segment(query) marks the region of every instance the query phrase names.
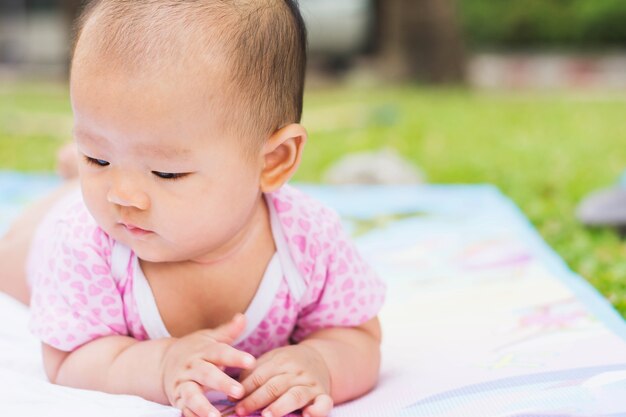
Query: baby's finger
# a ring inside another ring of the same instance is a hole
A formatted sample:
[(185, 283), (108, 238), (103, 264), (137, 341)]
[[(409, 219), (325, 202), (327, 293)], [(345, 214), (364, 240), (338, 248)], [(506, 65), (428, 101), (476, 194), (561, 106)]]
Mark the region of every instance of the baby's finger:
[(242, 333), (246, 327), (246, 316), (238, 312), (231, 320), (211, 330), (212, 336), (217, 340), (224, 343), (232, 344)]
[(188, 408), (184, 408), (182, 411), (183, 416), (186, 417), (202, 417), (204, 416), (199, 416)]
[(267, 381), (278, 373), (275, 366), (271, 363), (273, 362), (269, 361), (261, 364), (256, 368), (241, 381), (246, 393), (251, 393), (255, 391), (260, 387), (266, 383)]
[(186, 408), (200, 417), (219, 417), (220, 413), (209, 401), (205, 396), (200, 386), (194, 382), (189, 381), (181, 385), (180, 389), (181, 395), (181, 399), (176, 403), (177, 408), (184, 410)]
[(315, 395), (310, 388), (303, 386), (293, 386), (287, 390), (284, 394), (266, 408), (261, 413), (263, 417), (283, 416), (291, 412), (305, 407), (314, 399)]
[(268, 381), (253, 392), (246, 396), (236, 407), (237, 414), (241, 415), (245, 415), (265, 407), (277, 400), (282, 395), (293, 385), (293, 381), (290, 381), (286, 374), (271, 377)]
[(303, 417), (325, 417), (329, 415), (333, 407), (333, 400), (329, 395), (323, 394), (317, 396), (312, 404), (308, 406), (303, 409)]
[(212, 390), (216, 390), (224, 393), (227, 395), (237, 399), (243, 397), (244, 393), (244, 388), (239, 382), (230, 377), (213, 364), (205, 361), (201, 361), (193, 366), (189, 371), (185, 373), (185, 378), (192, 380), (203, 387), (205, 391)]
[(247, 369), (253, 367), (256, 361), (253, 355), (243, 351), (241, 351), (225, 343), (221, 343), (217, 344), (214, 344), (208, 347), (203, 354), (202, 359), (218, 366), (233, 367)]

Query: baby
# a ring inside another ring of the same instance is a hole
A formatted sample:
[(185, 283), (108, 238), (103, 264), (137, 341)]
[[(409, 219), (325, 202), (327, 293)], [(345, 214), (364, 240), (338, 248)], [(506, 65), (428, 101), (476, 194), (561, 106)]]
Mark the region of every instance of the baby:
[[(358, 254), (335, 213), (286, 183), (299, 166), (308, 133), (300, 124), (306, 55), (306, 31), (295, 0), (104, 0), (92, 2), (80, 19), (72, 62), (70, 87), (80, 187), (67, 186), (20, 221), (0, 247), (1, 265), (18, 265), (28, 252), (26, 277), (31, 288), (31, 331), (42, 341), (45, 372), (53, 383), (120, 394), (131, 394), (179, 408), (186, 417), (220, 415), (205, 393), (217, 390), (237, 402), (236, 413), (242, 416), (260, 409), (264, 417), (281, 416), (300, 409), (306, 417), (327, 416), (334, 405), (371, 391), (378, 379), (381, 334), (377, 316), (384, 297), (384, 285)], [(24, 277), (15, 266), (3, 278), (5, 291)]]

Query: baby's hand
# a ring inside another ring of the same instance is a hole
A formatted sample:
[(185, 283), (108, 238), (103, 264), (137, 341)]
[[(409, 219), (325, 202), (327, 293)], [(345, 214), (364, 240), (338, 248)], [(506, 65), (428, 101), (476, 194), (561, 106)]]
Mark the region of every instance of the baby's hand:
[(255, 369), (242, 372), (241, 379), (247, 395), (236, 407), (237, 414), (242, 415), (264, 408), (262, 415), (266, 417), (279, 417), (299, 409), (303, 409), (303, 415), (311, 417), (323, 417), (329, 414), (333, 406), (333, 402), (330, 396), (330, 374), (326, 364), (321, 354), (311, 347), (302, 344), (282, 347), (269, 352), (259, 358)]
[(241, 398), (245, 391), (241, 384), (224, 373), (225, 366), (248, 369), (254, 365), (255, 359), (252, 355), (235, 349), (230, 345), (245, 328), (245, 316), (238, 314), (229, 322), (214, 329), (197, 331), (187, 336), (178, 339), (169, 347), (164, 356), (162, 362), (163, 387), (169, 402), (174, 406), (182, 410), (184, 417), (217, 417), (221, 415), (205, 396), (204, 391), (215, 390), (225, 393), (233, 398)]

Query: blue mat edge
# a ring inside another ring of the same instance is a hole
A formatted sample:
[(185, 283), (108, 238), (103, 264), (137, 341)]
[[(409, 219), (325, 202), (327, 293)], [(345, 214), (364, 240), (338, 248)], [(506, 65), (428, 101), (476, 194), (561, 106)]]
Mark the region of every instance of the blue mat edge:
[(500, 191), (497, 187), (491, 186), (493, 191), (506, 201), (512, 211), (516, 212), (518, 216), (528, 227), (523, 230), (528, 243), (533, 244), (542, 249), (540, 252), (551, 273), (552, 272), (558, 277), (578, 296), (587, 303), (593, 313), (597, 315), (607, 326), (619, 336), (626, 341), (626, 321), (608, 300), (582, 276), (572, 270), (563, 259), (542, 237), (528, 218), (523, 212), (510, 198)]

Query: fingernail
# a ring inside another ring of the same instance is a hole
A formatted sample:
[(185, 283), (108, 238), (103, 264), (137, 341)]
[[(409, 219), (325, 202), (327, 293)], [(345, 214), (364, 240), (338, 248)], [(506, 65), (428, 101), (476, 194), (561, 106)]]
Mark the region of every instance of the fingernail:
[(240, 386), (235, 386), (237, 385), (230, 387), (230, 394), (235, 397), (240, 397), (242, 394), (243, 396), (243, 388)]
[(243, 360), (244, 364), (244, 365), (249, 366), (253, 365), (255, 361), (255, 358), (251, 356), (245, 356)]
[(209, 411), (208, 417), (219, 417), (219, 416), (216, 412), (212, 411), (210, 413)]
[(262, 416), (265, 417), (272, 417), (272, 415), (271, 411), (267, 410), (265, 410), (262, 412)]

